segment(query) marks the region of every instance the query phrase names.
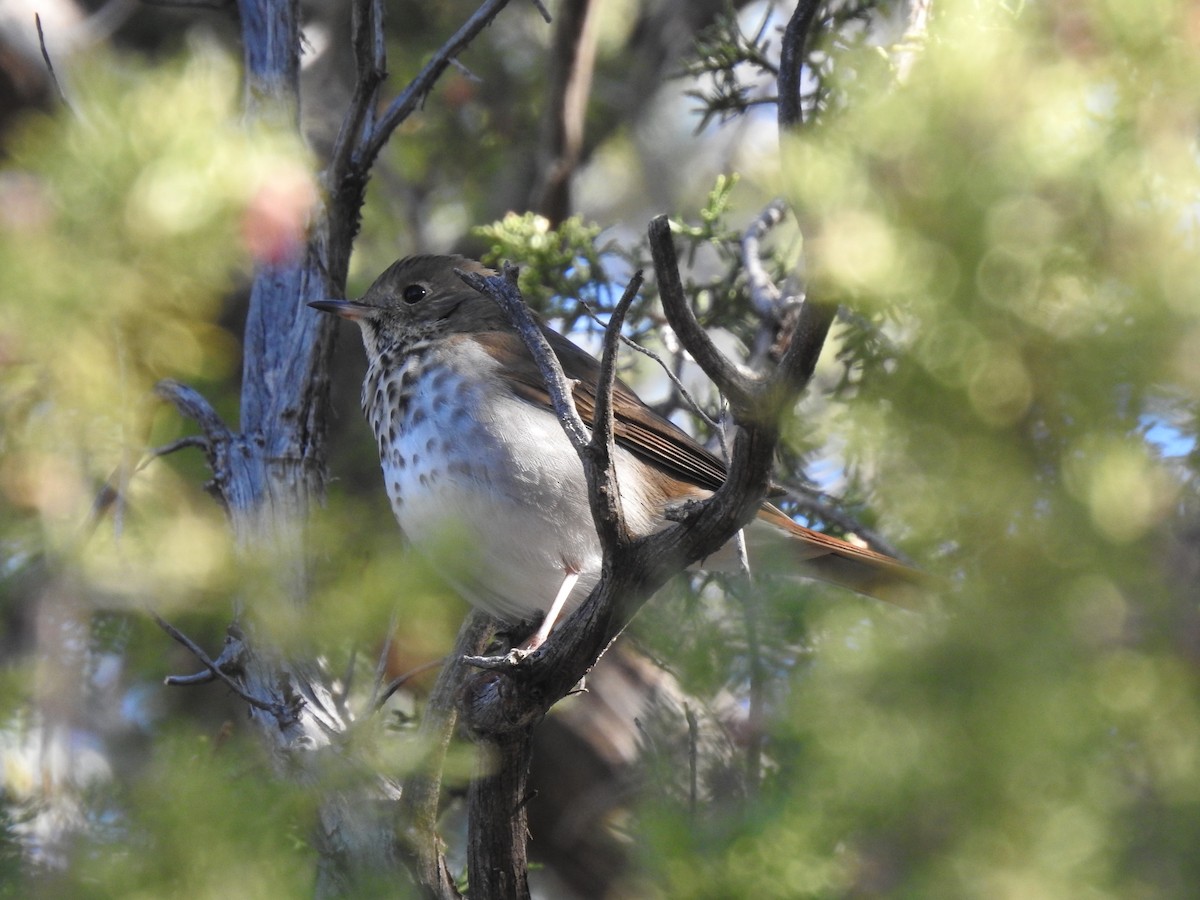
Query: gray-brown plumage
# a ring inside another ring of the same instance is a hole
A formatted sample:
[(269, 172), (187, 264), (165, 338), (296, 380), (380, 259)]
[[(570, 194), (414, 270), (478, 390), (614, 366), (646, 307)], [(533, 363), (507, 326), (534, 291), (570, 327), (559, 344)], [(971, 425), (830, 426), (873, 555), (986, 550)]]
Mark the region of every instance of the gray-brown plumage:
[[(410, 541), (442, 562), (443, 574), (474, 604), (512, 621), (552, 611), (536, 641), (544, 638), (558, 612), (580, 603), (600, 576), (601, 550), (592, 522), (582, 466), (562, 431), (536, 363), (502, 311), (491, 300), (464, 284), (454, 269), (491, 273), (477, 262), (450, 256), (419, 256), (401, 260), (384, 272), (359, 302), (319, 301), (312, 306), (354, 321), (360, 326), (369, 363), (362, 394), (363, 408), (375, 434), (393, 512)], [(619, 380), (613, 395), (617, 482), (628, 526), (637, 535), (665, 526), (664, 509), (683, 500), (707, 496), (724, 482), (725, 464), (683, 431), (650, 409)], [(799, 572), (905, 605), (919, 575), (891, 558), (798, 525), (772, 505), (765, 503), (749, 530), (751, 550), (757, 539), (787, 547), (799, 563)], [(547, 340), (574, 385), (574, 399), (585, 422), (592, 417), (599, 366), (595, 359), (561, 335), (543, 326)]]

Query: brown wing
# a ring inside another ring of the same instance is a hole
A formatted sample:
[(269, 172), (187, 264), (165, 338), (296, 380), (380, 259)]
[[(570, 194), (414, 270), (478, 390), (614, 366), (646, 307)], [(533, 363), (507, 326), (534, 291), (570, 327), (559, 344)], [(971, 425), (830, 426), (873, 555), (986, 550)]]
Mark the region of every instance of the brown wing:
[[(921, 607), (921, 589), (930, 586), (927, 576), (888, 557), (852, 543), (799, 525), (775, 506), (765, 503), (758, 513), (758, 519), (791, 538), (791, 551), (804, 573), (907, 608)], [(726, 465), (684, 431), (646, 406), (628, 386), (618, 379), (613, 390), (615, 442), (684, 482), (715, 491), (725, 482)], [(502, 352), (495, 356), (508, 361), (503, 370), (516, 396), (550, 410), (553, 406), (541, 374), (518, 335), (495, 331), (479, 337)], [(581, 415), (589, 424), (593, 416), (599, 364), (592, 356), (558, 333), (543, 327), (544, 334), (568, 378), (576, 381), (572, 394)]]
[[(620, 445), (682, 481), (710, 490), (718, 489), (725, 482), (726, 468), (723, 462), (684, 431), (646, 406), (628, 386), (618, 379), (613, 392), (614, 422), (614, 438)], [(498, 357), (509, 361), (503, 369), (515, 394), (536, 405), (551, 409), (552, 403), (539, 370), (518, 335), (493, 331), (484, 336), (485, 342), (502, 351)], [(544, 327), (543, 332), (562, 365), (565, 375), (576, 382), (573, 397), (581, 416), (590, 424), (595, 410), (595, 386), (599, 373), (599, 364), (592, 356), (558, 333)]]

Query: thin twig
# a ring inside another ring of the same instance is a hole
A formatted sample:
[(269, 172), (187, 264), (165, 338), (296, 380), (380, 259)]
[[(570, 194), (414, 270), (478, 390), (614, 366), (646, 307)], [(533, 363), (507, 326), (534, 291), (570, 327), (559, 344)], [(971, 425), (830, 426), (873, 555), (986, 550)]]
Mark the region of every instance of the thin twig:
[(536, 8), (543, 18), (545, 22), (549, 24), (553, 21), (548, 9), (541, 0), (531, 0), (532, 5)]
[(600, 366), (597, 382), (597, 392), (593, 432), (595, 441), (608, 443), (612, 435), (612, 393), (616, 376), (618, 346), (622, 338), (621, 329), (628, 310), (644, 283), (644, 274), (639, 268), (632, 276), (622, 296), (612, 311), (604, 333)]
[(41, 54), (51, 81), (55, 88), (60, 100), (67, 109), (72, 109), (55, 71), (46, 43), (40, 14), (35, 12), (34, 16)]
[[(115, 469), (98, 492), (93, 502), (85, 527), (94, 526), (114, 505), (124, 500), (128, 478), (125, 464)], [(133, 469), (133, 473), (139, 473), (154, 460), (192, 446), (208, 450), (208, 440), (196, 434), (180, 438), (167, 444), (147, 450)]]
[(778, 486), (786, 491), (790, 500), (806, 518), (820, 520), (834, 525), (843, 532), (858, 537), (871, 549), (910, 565), (911, 561), (899, 548), (893, 545), (875, 530), (865, 525), (854, 516), (841, 510), (841, 502), (834, 495), (792, 480), (783, 479)]
[(744, 232), (741, 243), (743, 265), (746, 273), (753, 307), (759, 316), (768, 321), (776, 321), (779, 315), (778, 304), (783, 293), (771, 280), (762, 263), (759, 243), (767, 233), (782, 221), (786, 207), (783, 199), (775, 199), (751, 223)]
[(390, 615), (385, 639), (377, 661), (373, 680), (371, 697), (368, 705), (371, 710), (377, 709), (381, 704), (377, 702), (384, 676), (385, 676), (398, 622), (397, 612), (393, 609)]
[(397, 690), (413, 678), (444, 665), (450, 657), (444, 656), (421, 665), (395, 678), (384, 687), (373, 700), (371, 706), (371, 713), (377, 712)]
[[(671, 368), (661, 355), (623, 334), (619, 337), (623, 344), (633, 350), (649, 358), (657, 364), (672, 384), (679, 396), (696, 416), (714, 431), (719, 427), (717, 421), (704, 411), (700, 404), (684, 385), (681, 379)], [(586, 303), (581, 303), (589, 318), (602, 327), (606, 326)]]
[(454, 58), (464, 51), (474, 38), (503, 10), (510, 0), (486, 0), (446, 43), (442, 46), (403, 91), (389, 105), (364, 140), (357, 161), (364, 169), (369, 167), (396, 127), (421, 106), (425, 98)]
[(694, 826), (697, 822), (698, 798), (698, 742), (699, 728), (696, 716), (690, 705), (684, 702), (684, 711), (688, 729), (689, 792), (689, 820)]
[(169, 455), (184, 449), (195, 448), (207, 451), (209, 447), (209, 442), (205, 437), (197, 435), (188, 435), (146, 451), (142, 458), (135, 468), (134, 472), (140, 472), (156, 459)]
[[(222, 681), (243, 700), (254, 707), (278, 716), (280, 711), (276, 705), (264, 701), (248, 693), (233, 679), (226, 674), (218, 663), (214, 661), (193, 641), (155, 612), (151, 611), (150, 614), (155, 621), (166, 633), (192, 653), (214, 677)], [(172, 676), (165, 680), (167, 684), (174, 685), (196, 683), (195, 676)]]
[(602, 354), (596, 388), (591, 442), (593, 466), (589, 468), (589, 494), (593, 511), (597, 513), (594, 518), (603, 546), (609, 548), (628, 537), (615, 483), (615, 469), (612, 458), (613, 440), (613, 392), (616, 376), (617, 356), (624, 319), (644, 282), (643, 271), (637, 270), (633, 275), (622, 296), (612, 311), (604, 335)]

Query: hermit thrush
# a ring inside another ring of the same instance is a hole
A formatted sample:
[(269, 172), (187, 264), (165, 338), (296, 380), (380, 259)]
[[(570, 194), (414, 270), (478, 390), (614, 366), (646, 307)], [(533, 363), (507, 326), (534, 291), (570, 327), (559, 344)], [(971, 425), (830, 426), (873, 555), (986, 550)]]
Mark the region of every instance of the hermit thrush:
[[(560, 427), (538, 368), (519, 335), (495, 302), (464, 284), (454, 269), (494, 274), (479, 263), (457, 256), (419, 256), (400, 260), (382, 274), (359, 302), (322, 300), (309, 305), (359, 324), (369, 362), (362, 390), (362, 406), (375, 435), (392, 510), (406, 536), (420, 550), (431, 551), (449, 537), (465, 543), (471, 562), (442, 573), (475, 606), (511, 622), (544, 616), (530, 647), (543, 641), (560, 613), (581, 603), (599, 579), (602, 552), (593, 523), (582, 464)], [(619, 380), (614, 391), (617, 484), (628, 526), (633, 535), (648, 534), (666, 525), (665, 509), (686, 500), (707, 496), (724, 482), (725, 464), (683, 431), (651, 410)], [(765, 503), (749, 533), (791, 547), (802, 573), (881, 597), (913, 581), (915, 573), (890, 558), (798, 525), (776, 508)], [(565, 337), (543, 326), (545, 336), (574, 385), (574, 399), (587, 420), (593, 407), (599, 363)]]

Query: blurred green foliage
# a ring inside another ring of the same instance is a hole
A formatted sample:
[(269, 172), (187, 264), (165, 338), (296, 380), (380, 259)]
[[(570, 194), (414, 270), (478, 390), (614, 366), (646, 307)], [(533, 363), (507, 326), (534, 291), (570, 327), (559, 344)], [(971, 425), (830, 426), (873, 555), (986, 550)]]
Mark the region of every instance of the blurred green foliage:
[[(7, 536), (14, 538), (22, 522), (36, 522), (66, 543), (74, 543), (101, 486), (123, 460), (122, 486), (129, 479), (139, 451), (153, 438), (178, 436), (178, 426), (154, 427), (153, 382), (167, 376), (203, 383), (229, 378), (238, 360), (237, 339), (217, 323), (224, 297), (247, 272), (259, 236), (254, 204), (283, 178), (309, 184), (311, 162), (294, 136), (248, 130), (240, 120), (238, 68), (215, 47), (200, 47), (183, 63), (151, 69), (102, 55), (80, 64), (70, 112), (30, 119), (12, 142), (8, 168), (0, 178), (0, 264), (7, 301), (0, 310), (5, 370), (0, 385), (1, 452), (0, 495)], [(159, 578), (158, 591), (171, 596), (220, 567), (225, 528), (206, 501), (195, 510), (179, 509), (180, 484), (158, 466), (135, 487), (141, 500), (160, 507), (130, 526), (121, 559), (106, 553), (94, 561), (132, 594)], [(148, 543), (132, 532), (144, 525), (155, 538)]]
[(692, 827), (657, 810), (652, 817), (664, 896), (1183, 897), (1200, 881), (1200, 766), (1195, 545), (1185, 539), (1193, 520), (1196, 351), (1200, 328), (1196, 79), (1200, 73), (1195, 11), (1191, 4), (1053, 3), (1020, 6), (940, 2), (926, 45), (904, 85), (852, 84), (852, 103), (787, 142), (781, 184), (805, 220), (810, 294), (844, 304), (849, 314), (836, 334), (849, 373), (820, 428), (847, 449), (848, 478), (868, 479), (886, 531), (946, 576), (943, 618), (893, 616), (851, 603), (811, 607), (806, 654), (771, 715), (762, 795), (737, 825), (729, 818)]

